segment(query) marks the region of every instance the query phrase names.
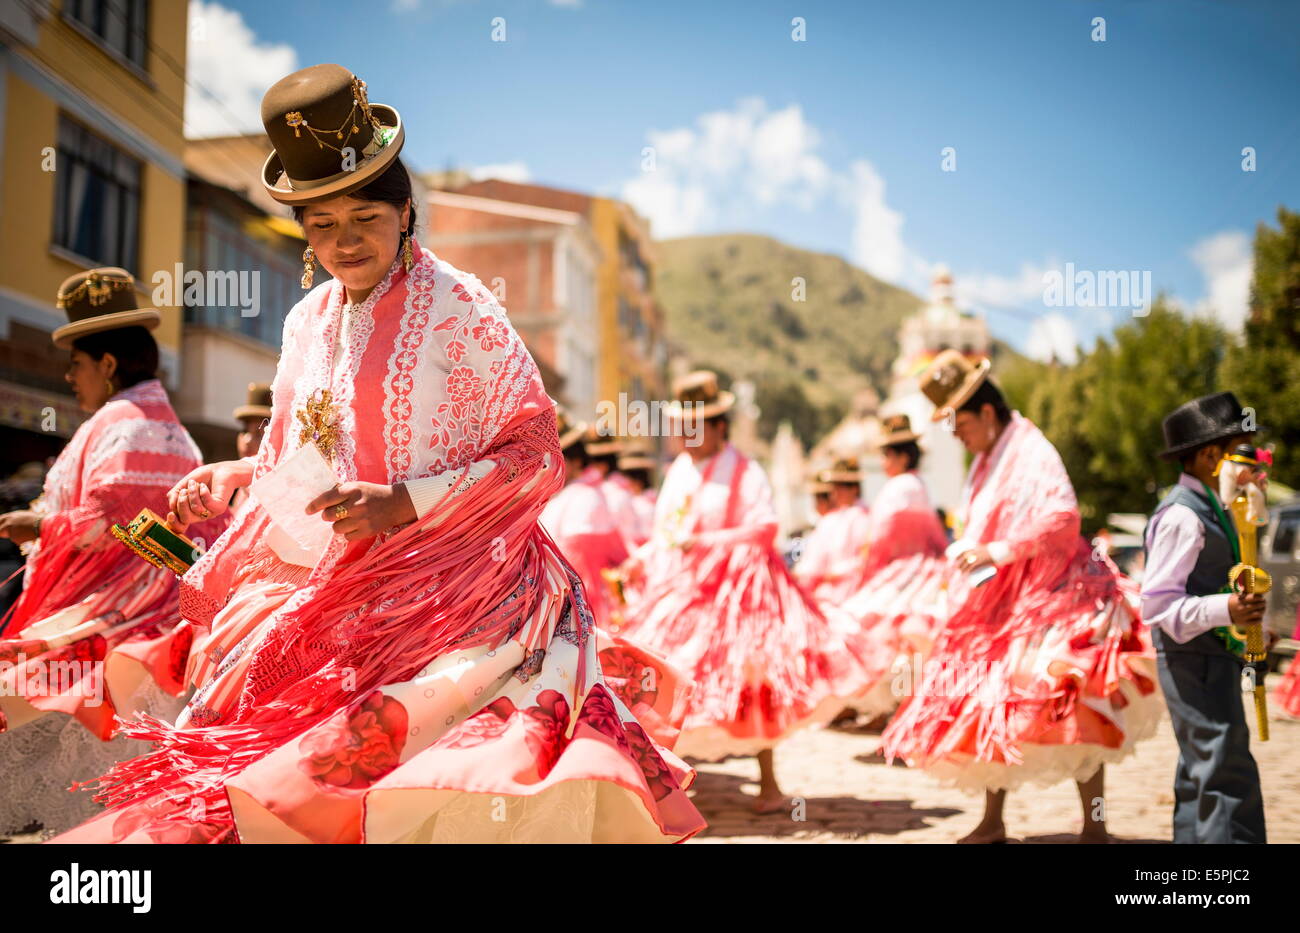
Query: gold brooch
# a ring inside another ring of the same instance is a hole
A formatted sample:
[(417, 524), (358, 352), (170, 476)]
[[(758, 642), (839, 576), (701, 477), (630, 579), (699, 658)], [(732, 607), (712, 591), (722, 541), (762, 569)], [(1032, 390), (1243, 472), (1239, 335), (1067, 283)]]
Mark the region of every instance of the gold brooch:
[(304, 446), (312, 442), (326, 459), (332, 459), (339, 434), (338, 425), (338, 414), (332, 402), (332, 393), (328, 388), (315, 391), (309, 398), (305, 406), (295, 414), (300, 424), (298, 439), (300, 445)]

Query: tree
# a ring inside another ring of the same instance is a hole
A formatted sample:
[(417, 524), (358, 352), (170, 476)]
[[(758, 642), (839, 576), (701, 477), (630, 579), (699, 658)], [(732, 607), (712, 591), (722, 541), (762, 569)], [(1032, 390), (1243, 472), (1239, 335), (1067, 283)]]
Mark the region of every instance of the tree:
[(1163, 295), (1154, 302), (1150, 314), (1118, 328), (1109, 339), (1103, 339), (1073, 367), (1036, 363), (1017, 364), (1000, 380), (1011, 404), (1041, 428), (1060, 454), (1075, 488), (1085, 534), (1102, 527), (1111, 512), (1147, 512), (1154, 508), (1156, 491), (1174, 479), (1174, 470), (1157, 458), (1164, 445), (1161, 423), (1167, 413), (1185, 401), (1217, 390), (1216, 381), (1226, 335), (1214, 322), (1203, 318), (1189, 318), (1169, 308)]
[(1281, 482), (1294, 486), (1300, 484), (1300, 215), (1279, 207), (1277, 230), (1262, 223), (1257, 227), (1254, 245), (1254, 265), (1248, 317), (1244, 327), (1244, 343), (1229, 349), (1221, 370), (1220, 387), (1235, 392), (1243, 405), (1255, 408), (1257, 421), (1268, 429), (1259, 436), (1262, 441), (1276, 444), (1273, 472)]

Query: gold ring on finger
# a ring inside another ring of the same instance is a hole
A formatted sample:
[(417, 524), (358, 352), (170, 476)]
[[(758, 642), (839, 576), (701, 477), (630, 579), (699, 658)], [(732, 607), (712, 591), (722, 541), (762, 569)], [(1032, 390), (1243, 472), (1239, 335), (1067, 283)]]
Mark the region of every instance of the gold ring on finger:
[(335, 506), (333, 512), (336, 520), (341, 520), (347, 517), (348, 511), (345, 505), (341, 504)]

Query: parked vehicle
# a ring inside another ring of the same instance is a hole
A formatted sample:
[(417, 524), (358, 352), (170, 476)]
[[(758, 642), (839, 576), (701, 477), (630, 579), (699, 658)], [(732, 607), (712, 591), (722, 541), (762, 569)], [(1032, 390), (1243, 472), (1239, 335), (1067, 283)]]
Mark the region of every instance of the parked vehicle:
[(1266, 627), (1283, 640), (1275, 649), (1278, 654), (1294, 655), (1296, 651), (1295, 633), (1300, 602), (1300, 496), (1270, 508), (1270, 523), (1259, 539), (1259, 562), (1272, 578), (1272, 587), (1268, 597)]

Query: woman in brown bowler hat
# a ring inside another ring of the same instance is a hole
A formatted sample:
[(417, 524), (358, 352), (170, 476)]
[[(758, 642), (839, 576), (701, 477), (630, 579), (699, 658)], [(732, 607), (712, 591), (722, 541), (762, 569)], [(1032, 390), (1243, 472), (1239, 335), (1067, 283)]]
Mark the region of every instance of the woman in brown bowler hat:
[[(74, 274), (61, 284), (55, 301), (69, 319), (51, 335), (55, 345), (71, 354), (66, 379), (88, 419), (77, 429), (46, 476), (43, 494), (32, 507), (0, 516), (0, 534), (29, 548), (23, 592), (0, 626), (0, 728), (0, 835), (27, 829), (34, 822), (50, 833), (67, 829), (101, 810), (88, 793), (70, 793), (69, 785), (96, 777), (113, 763), (148, 748), (119, 736), (117, 719), (142, 712), (171, 718), (181, 705), (170, 697), (182, 692), (191, 633), (179, 626), (177, 579), (171, 571), (144, 562), (108, 533), (113, 524), (127, 525), (144, 507), (165, 513), (169, 486), (200, 463), (198, 448), (178, 420), (158, 375), (159, 351), (151, 332), (161, 320), (157, 309), (142, 305), (134, 278), (124, 269), (106, 266)], [(195, 532), (210, 541), (220, 533), (224, 520)]]
[(537, 523), (543, 507), (565, 480), (555, 412), (534, 363), (497, 301), (477, 280), (418, 246), (411, 179), (400, 158), (405, 128), (396, 108), (370, 101), (364, 81), (338, 64), (306, 67), (276, 83), (263, 98), (262, 119), (273, 147), (261, 179), (269, 195), (292, 208), (307, 238), (302, 285), (310, 291), (287, 317), (268, 424), (256, 459), (202, 466), (171, 490), (172, 518), (181, 523), (224, 510), (235, 489), (306, 458), (339, 479), (304, 509), (331, 530), (324, 544), (306, 545), (274, 521), (257, 495), (235, 515), (230, 531), (185, 575), (181, 604), (187, 618), (206, 633), (189, 672), (197, 692), (173, 728), (139, 722), (132, 733), (156, 741), (156, 749), (105, 776), (110, 813), (61, 837), (66, 841), (187, 842), (664, 842), (684, 840), (704, 826), (685, 792), (694, 772), (652, 739), (601, 678), (591, 615), (576, 574)]
[(934, 421), (946, 421), (973, 458), (965, 484), (955, 540), (947, 551), (953, 563), (947, 615), (930, 655), (884, 735), (884, 751), (964, 789), (985, 794), (985, 816), (963, 842), (995, 843), (1007, 840), (1003, 811), (1006, 792), (1030, 782), (1044, 784), (1072, 778), (1077, 784), (1083, 816), (1082, 842), (1107, 842), (1103, 766), (1129, 755), (1138, 741), (1152, 735), (1161, 714), (1151, 642), (1113, 564), (1096, 554), (1080, 534), (1080, 517), (1074, 491), (1057, 451), (1035, 425), (1011, 408), (988, 375), (989, 361), (972, 362), (955, 350), (940, 352), (921, 377), (921, 389), (935, 405)]

